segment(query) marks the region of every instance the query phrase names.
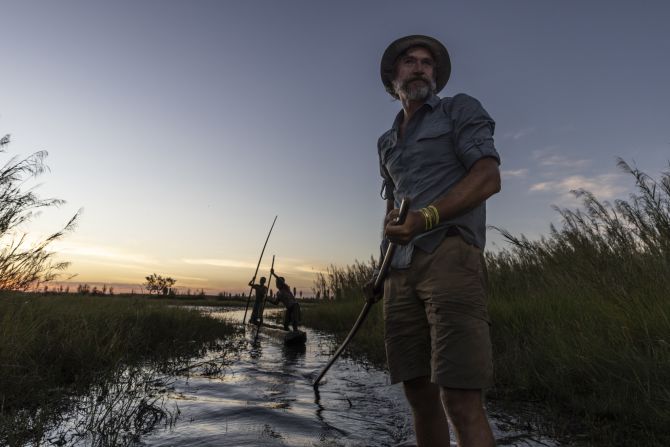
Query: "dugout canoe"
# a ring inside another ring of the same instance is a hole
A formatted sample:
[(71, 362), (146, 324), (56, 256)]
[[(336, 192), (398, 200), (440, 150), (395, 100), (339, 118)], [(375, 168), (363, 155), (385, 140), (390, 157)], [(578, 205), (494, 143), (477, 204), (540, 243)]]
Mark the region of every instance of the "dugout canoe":
[[(286, 331), (283, 327), (269, 323), (264, 322), (260, 328), (260, 332), (273, 336), (282, 340), (284, 344), (289, 346), (294, 345), (304, 345), (307, 339), (305, 332), (300, 330), (294, 331)], [(256, 330), (257, 326), (251, 322), (247, 324), (255, 330)]]

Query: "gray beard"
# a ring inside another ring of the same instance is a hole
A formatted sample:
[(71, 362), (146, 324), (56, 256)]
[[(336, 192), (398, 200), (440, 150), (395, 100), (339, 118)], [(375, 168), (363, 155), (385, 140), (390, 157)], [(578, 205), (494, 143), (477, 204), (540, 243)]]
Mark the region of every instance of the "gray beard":
[(413, 101), (425, 101), (436, 89), (436, 84), (434, 80), (431, 80), (429, 85), (424, 82), (420, 83), (418, 86), (410, 80), (401, 84), (395, 81), (393, 83), (395, 91), (402, 100)]

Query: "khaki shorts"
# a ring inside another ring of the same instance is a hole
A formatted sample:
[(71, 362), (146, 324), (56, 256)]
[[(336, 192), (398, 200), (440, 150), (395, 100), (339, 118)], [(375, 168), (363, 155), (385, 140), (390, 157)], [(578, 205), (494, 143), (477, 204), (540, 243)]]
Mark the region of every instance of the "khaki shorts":
[(432, 254), (415, 248), (410, 268), (392, 270), (386, 280), (384, 290), (385, 343), (392, 384), (424, 376), (430, 376), (432, 382), (444, 387), (464, 389), (483, 389), (493, 385), (492, 351), (489, 330), (490, 322), (487, 309), (486, 290), (486, 274), (483, 256), (481, 250), (464, 242), (460, 236), (447, 237)]

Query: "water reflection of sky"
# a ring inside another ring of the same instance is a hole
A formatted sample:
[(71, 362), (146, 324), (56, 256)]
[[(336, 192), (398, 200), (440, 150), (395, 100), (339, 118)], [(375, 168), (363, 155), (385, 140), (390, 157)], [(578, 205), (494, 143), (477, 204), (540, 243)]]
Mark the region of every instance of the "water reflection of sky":
[[(161, 398), (162, 407), (173, 417), (156, 425), (152, 431), (139, 436), (140, 446), (302, 446), (344, 447), (353, 446), (388, 446), (414, 439), (409, 409), (399, 386), (390, 386), (387, 373), (347, 358), (339, 359), (330, 370), (316, 393), (312, 386), (314, 379), (336, 347), (327, 335), (307, 329), (308, 344), (302, 349), (297, 350), (285, 347), (279, 339), (261, 330), (259, 337), (254, 340), (254, 331), (249, 330), (241, 341), (239, 352), (214, 352), (192, 362), (200, 367), (188, 369), (188, 375), (168, 378), (167, 387)], [(500, 445), (533, 446), (558, 445), (537, 435), (517, 431), (509, 423), (511, 418), (505, 417), (503, 422), (493, 419), (494, 431)], [(213, 315), (242, 321), (242, 311), (223, 312), (209, 310)], [(77, 418), (64, 423), (75, 427), (88, 416), (80, 412)], [(91, 445), (89, 436), (79, 445)]]
[[(247, 344), (221, 379), (195, 377), (175, 383), (175, 390), (190, 399), (177, 401), (181, 412), (180, 419), (172, 430), (161, 430), (144, 439), (145, 445), (156, 446), (173, 445), (194, 446), (199, 445), (274, 446), (387, 446), (413, 439), (410, 414), (400, 387), (389, 385), (388, 375), (384, 372), (345, 358), (337, 361), (322, 383), (317, 395), (311, 385), (315, 376), (325, 364), (334, 349), (332, 342), (326, 335), (307, 329), (308, 343), (303, 351), (285, 348), (279, 340), (262, 332), (254, 343), (252, 331), (247, 332)], [(508, 445), (551, 445), (545, 441), (541, 444), (522, 437), (517, 442)], [(241, 320), (243, 314), (236, 312), (225, 316)]]
[[(344, 359), (334, 366), (323, 385), (318, 400), (311, 385), (314, 375), (325, 363), (333, 348), (332, 343), (317, 332), (308, 330), (308, 344), (303, 350), (287, 348), (278, 339), (262, 331), (256, 341), (252, 330), (247, 332), (244, 348), (237, 353), (221, 376), (212, 378), (195, 375), (176, 380), (168, 397), (179, 409), (179, 421), (170, 429), (158, 429), (141, 441), (148, 446), (178, 445), (185, 446), (219, 445), (252, 446), (324, 446), (391, 445), (407, 438), (410, 432), (408, 414), (399, 388), (388, 386), (385, 374)], [(240, 320), (243, 315), (235, 313), (234, 317)]]

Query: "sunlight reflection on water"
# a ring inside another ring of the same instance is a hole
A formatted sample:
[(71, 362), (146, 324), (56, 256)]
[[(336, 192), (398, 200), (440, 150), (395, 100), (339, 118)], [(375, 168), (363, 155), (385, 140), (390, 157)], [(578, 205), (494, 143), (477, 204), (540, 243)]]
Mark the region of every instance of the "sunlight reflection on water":
[[(278, 339), (265, 335), (261, 328), (261, 335), (255, 343), (249, 330), (246, 335), (247, 349), (242, 349), (222, 379), (195, 377), (175, 382), (175, 389), (192, 400), (179, 400), (180, 418), (173, 428), (157, 431), (142, 440), (146, 446), (182, 445), (189, 446), (390, 446), (401, 442), (413, 440), (410, 412), (400, 387), (389, 385), (389, 378), (385, 372), (345, 358), (337, 361), (320, 386), (320, 393), (316, 396), (311, 381), (325, 364), (336, 347), (329, 336), (307, 328), (308, 343), (303, 351), (286, 348)], [(514, 434), (515, 442), (505, 445), (556, 445), (545, 439), (540, 440), (514, 433), (497, 434), (500, 439)], [(211, 312), (215, 316), (241, 321), (242, 311), (224, 312)]]
[[(311, 383), (336, 349), (331, 336), (306, 328), (308, 344), (300, 349), (285, 347), (281, 340), (261, 330), (259, 338), (254, 340), (254, 331), (250, 330), (238, 341), (240, 348), (237, 352), (213, 352), (191, 363), (198, 368), (187, 368), (182, 376), (160, 378), (161, 382), (167, 384), (160, 393), (161, 411), (168, 415), (151, 429), (126, 438), (124, 445), (163, 446), (317, 446), (323, 447), (389, 446), (414, 440), (410, 413), (400, 386), (390, 386), (387, 373), (358, 361), (342, 358), (335, 363), (315, 394)], [(559, 444), (534, 434), (515, 431), (510, 425), (510, 417), (502, 421), (491, 420), (499, 445), (530, 446), (551, 446)], [(241, 322), (243, 312), (202, 309), (216, 317)], [(67, 445), (109, 445), (93, 442), (95, 436), (86, 435)], [(81, 412), (60, 427), (75, 427), (90, 416)], [(111, 421), (123, 419), (122, 415), (109, 414)], [(93, 395), (88, 400), (98, 399)], [(90, 409), (95, 414), (100, 410)]]

